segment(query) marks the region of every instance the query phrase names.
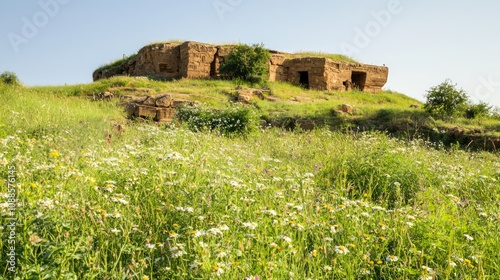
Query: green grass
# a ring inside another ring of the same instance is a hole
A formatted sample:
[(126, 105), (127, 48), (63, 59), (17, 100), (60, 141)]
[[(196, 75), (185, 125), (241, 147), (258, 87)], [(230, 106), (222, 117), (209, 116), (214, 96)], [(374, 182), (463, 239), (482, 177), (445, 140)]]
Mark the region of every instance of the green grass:
[[(40, 135), (55, 133), (60, 133), (61, 129), (73, 125), (75, 126), (75, 130), (82, 135), (88, 134), (91, 141), (91, 135), (96, 134), (100, 134), (105, 135), (105, 129), (111, 121), (124, 122), (125, 120), (123, 114), (115, 104), (104, 102), (89, 102), (89, 98), (83, 97), (73, 97), (62, 94), (56, 94), (48, 92), (49, 87), (42, 90), (35, 88), (8, 88), (0, 86), (0, 103), (7, 104), (0, 112), (0, 136), (4, 137), (12, 134), (21, 129), (29, 137), (36, 137)], [(73, 91), (74, 87), (66, 87), (66, 89)], [(84, 138), (78, 141), (85, 141), (88, 139)]]
[(136, 57), (137, 54), (131, 54), (133, 55), (125, 56), (124, 57), (113, 61), (107, 64), (101, 66), (94, 71), (110, 70), (112, 71), (112, 70), (120, 68), (125, 64), (131, 60)]
[[(390, 92), (375, 93), (353, 92), (343, 92), (321, 91), (308, 90), (286, 83), (275, 82), (268, 85), (275, 96), (279, 98), (279, 102), (271, 103), (264, 101), (258, 103), (261, 108), (265, 108), (264, 111), (269, 110), (273, 111), (273, 107), (279, 107), (279, 110), (274, 110), (278, 114), (280, 110), (287, 115), (306, 116), (310, 114), (313, 107), (321, 111), (336, 109), (343, 104), (348, 104), (353, 106), (363, 112), (369, 112), (384, 108), (389, 108), (408, 109), (410, 105), (415, 104), (421, 105), (419, 101), (402, 94)], [(306, 97), (312, 99), (304, 102), (293, 102), (293, 97)]]
[[(423, 109), (411, 109), (409, 105), (417, 105), (423, 107), (421, 102), (403, 94), (392, 91), (384, 91), (380, 93), (348, 92), (320, 91), (308, 90), (287, 83), (275, 82), (266, 82), (264, 86), (270, 89), (277, 101), (272, 102), (255, 98), (251, 103), (265, 119), (281, 119), (285, 118), (300, 119), (320, 119), (322, 123), (330, 123), (333, 127), (344, 126), (363, 126), (369, 128), (393, 131), (402, 130), (445, 130), (450, 129), (458, 125), (464, 127), (467, 133), (479, 134), (494, 137), (500, 137), (500, 120), (492, 118), (484, 118), (473, 120), (462, 118), (446, 121), (436, 121), (427, 115)], [(142, 77), (113, 77), (88, 84), (60, 86), (47, 86), (27, 88), (32, 91), (63, 96), (82, 96), (91, 97), (93, 93), (105, 91), (111, 88), (147, 88), (151, 90), (151, 94), (160, 93), (172, 93), (175, 98), (194, 100), (201, 102), (203, 106), (208, 108), (223, 109), (227, 107), (236, 93), (235, 87), (242, 83), (246, 88), (252, 85), (239, 81), (215, 80), (198, 80), (184, 79), (167, 82), (157, 81)], [(343, 103), (351, 105), (355, 108), (355, 113), (351, 115), (335, 116), (333, 111), (339, 109)], [(145, 92), (129, 92), (120, 90), (114, 93), (118, 97), (124, 94), (132, 94), (143, 95)], [(310, 98), (299, 102), (293, 101), (294, 97)]]
[(187, 41), (183, 39), (170, 39), (172, 40), (162, 41), (158, 41), (152, 42), (146, 45), (149, 46), (159, 44), (181, 44)]
[(302, 51), (301, 52), (297, 52), (291, 55), (294, 57), (298, 57), (296, 56), (303, 57), (316, 57), (327, 58), (336, 61), (341, 61), (357, 63), (357, 61), (348, 56), (340, 54), (333, 54), (320, 52)]
[[(0, 86), (0, 100), (4, 105), (0, 111), (0, 178), (7, 181), (9, 166), (15, 166), (15, 187), (18, 203), (16, 209), (17, 225), (15, 229), (17, 279), (245, 279), (309, 279), (475, 279), (500, 279), (499, 204), (500, 194), (498, 153), (466, 152), (419, 140), (408, 141), (390, 138), (381, 133), (341, 133), (320, 129), (302, 133), (271, 129), (253, 133), (244, 138), (228, 138), (205, 132), (194, 133), (181, 126), (176, 128), (128, 122), (123, 133), (115, 132), (109, 121), (123, 122), (121, 109), (107, 102), (93, 102), (70, 92), (51, 94), (48, 88), (8, 88)], [(6, 184), (2, 184), (0, 199), (1, 231), (0, 244), (2, 260), (10, 252)], [(193, 92), (204, 83), (191, 80)], [(5, 267), (0, 273), (4, 277), (12, 277)], [(92, 84), (80, 87), (84, 90), (97, 86)], [(126, 83), (144, 83), (130, 79)]]

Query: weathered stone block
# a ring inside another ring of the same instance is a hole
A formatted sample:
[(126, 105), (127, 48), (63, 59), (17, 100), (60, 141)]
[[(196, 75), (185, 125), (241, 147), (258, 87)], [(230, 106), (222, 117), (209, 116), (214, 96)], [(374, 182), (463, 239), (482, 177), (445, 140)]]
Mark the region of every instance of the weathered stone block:
[(138, 105), (136, 111), (135, 116), (138, 117), (148, 118), (152, 119), (156, 118), (157, 114), (157, 108), (155, 107), (150, 106)]
[(347, 104), (342, 104), (342, 111), (345, 113), (352, 114), (354, 110), (354, 109), (351, 105)]
[(155, 105), (158, 107), (167, 107), (171, 106), (172, 102), (172, 96), (168, 94), (161, 94), (163, 95), (156, 96), (155, 99)]
[(286, 59), (285, 55), (279, 54), (272, 54), (271, 56), (270, 63), (273, 65), (283, 65)]
[(133, 102), (129, 102), (131, 103), (125, 103), (125, 111), (130, 119), (136, 116), (137, 112), (137, 104)]
[(249, 103), (251, 100), (251, 95), (245, 94), (240, 93), (238, 96), (238, 102), (245, 103)]
[(457, 127), (453, 127), (450, 131), (449, 129), (448, 135), (452, 136), (456, 138), (463, 136), (465, 132), (465, 129), (463, 127), (455, 126)]
[(147, 97), (142, 103), (143, 105), (152, 106), (156, 106), (156, 101), (153, 97), (149, 96), (147, 96)]
[(156, 112), (156, 120), (159, 122), (168, 122), (172, 121), (175, 113), (175, 109), (171, 108), (158, 108)]

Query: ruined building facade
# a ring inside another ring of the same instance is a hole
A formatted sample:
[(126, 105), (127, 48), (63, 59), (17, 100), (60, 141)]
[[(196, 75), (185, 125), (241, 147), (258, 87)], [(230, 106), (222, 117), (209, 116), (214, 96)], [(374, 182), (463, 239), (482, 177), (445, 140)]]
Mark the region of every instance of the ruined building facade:
[[(185, 42), (181, 43), (162, 43), (145, 46), (136, 55), (122, 63), (114, 66), (96, 70), (93, 74), (94, 81), (119, 75), (138, 76), (152, 76), (163, 79), (198, 78), (219, 77), (219, 67), (225, 56), (231, 52), (233, 46), (218, 46), (193, 42)], [(315, 57), (303, 57), (272, 51), (269, 63), (269, 81), (276, 81), (287, 82), (317, 90), (327, 90), (344, 91), (354, 89), (367, 92), (380, 92), (388, 77), (388, 68), (384, 66), (378, 66), (340, 61), (335, 61), (327, 58)]]

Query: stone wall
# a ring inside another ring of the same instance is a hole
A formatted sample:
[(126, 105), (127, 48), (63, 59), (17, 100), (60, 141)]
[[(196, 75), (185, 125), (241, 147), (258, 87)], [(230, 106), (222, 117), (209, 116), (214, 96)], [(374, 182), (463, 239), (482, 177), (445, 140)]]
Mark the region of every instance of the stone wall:
[[(345, 91), (350, 89), (346, 89), (345, 81), (350, 81), (355, 89), (367, 92), (380, 92), (387, 81), (388, 75), (388, 68), (384, 66), (377, 66), (365, 64), (345, 62), (340, 62), (328, 60), (325, 66), (325, 71), (327, 75), (328, 87), (329, 90)], [(364, 78), (362, 83), (356, 85), (356, 74), (360, 78)]]
[(286, 56), (282, 54), (271, 54), (271, 56), (269, 64), (269, 80), (272, 81), (282, 81), (286, 82), (287, 80), (288, 73), (287, 69), (283, 65), (286, 60)]
[(307, 72), (308, 78), (308, 88), (312, 89), (323, 90), (346, 91), (354, 88), (348, 89), (344, 83), (348, 81), (352, 84), (357, 74), (359, 79), (362, 79), (361, 85), (357, 85), (356, 89), (367, 92), (380, 92), (387, 80), (388, 76), (388, 68), (384, 66), (377, 66), (364, 64), (335, 61), (326, 58), (312, 57), (287, 59), (284, 54), (272, 54), (269, 64), (269, 81), (275, 81), (288, 82), (297, 85), (301, 85), (300, 78), (300, 72)]
[[(287, 82), (297, 85), (307, 86), (310, 89), (318, 90), (322, 90), (327, 89), (328, 85), (326, 80), (325, 71), (325, 64), (327, 60), (326, 58), (307, 57), (305, 58), (298, 58), (285, 61), (283, 65), (286, 69), (287, 75)], [(301, 73), (307, 74), (308, 85), (306, 85), (300, 81)]]
[[(166, 43), (149, 45), (141, 49), (136, 56), (120, 65), (96, 70), (93, 74), (94, 81), (118, 75), (141, 76), (152, 76), (165, 79), (194, 78), (203, 78), (218, 77), (220, 64), (224, 61), (224, 57), (230, 53), (233, 47), (232, 45), (221, 46), (192, 42), (186, 42), (181, 44), (173, 43)], [(272, 51), (269, 63), (269, 80), (287, 82), (312, 89), (323, 90), (348, 91), (354, 89), (367, 92), (380, 92), (387, 81), (388, 75), (388, 68), (384, 66), (378, 66), (356, 63), (343, 62), (319, 57), (294, 57), (293, 55)]]
[(215, 67), (215, 73), (213, 73), (215, 77), (219, 77), (220, 75), (219, 69), (221, 64), (224, 60), (225, 56), (226, 56), (232, 51), (233, 47), (234, 46), (229, 46), (225, 45), (227, 46), (221, 46), (217, 47), (217, 52), (214, 63)]
[(153, 75), (157, 77), (168, 79), (178, 78), (180, 74), (180, 51), (179, 44), (172, 44), (168, 43), (166, 44), (156, 44), (144, 47), (138, 53), (128, 72), (129, 76), (144, 76)]
[(218, 49), (216, 46), (211, 45), (192, 42), (184, 42), (180, 47), (180, 51), (181, 77), (186, 78), (209, 78), (215, 75), (216, 70), (215, 67), (215, 60)]

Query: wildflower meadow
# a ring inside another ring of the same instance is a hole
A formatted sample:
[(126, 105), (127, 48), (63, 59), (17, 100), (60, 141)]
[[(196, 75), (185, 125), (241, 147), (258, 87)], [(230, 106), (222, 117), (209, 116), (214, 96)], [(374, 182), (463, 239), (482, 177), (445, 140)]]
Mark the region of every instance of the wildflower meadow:
[(148, 123), (126, 123), (125, 131), (116, 133), (110, 121), (124, 122), (118, 107), (105, 103), (2, 88), (1, 101), (8, 106), (0, 111), (0, 176), (3, 182), (0, 191), (1, 277), (8, 279), (371, 279), (500, 279), (500, 162), (495, 152), (471, 152), (421, 140), (399, 140), (378, 132), (334, 132), (324, 129), (308, 131), (286, 131), (275, 128), (255, 130), (244, 136), (230, 137), (208, 131), (193, 131), (179, 123), (172, 125), (159, 125)]

